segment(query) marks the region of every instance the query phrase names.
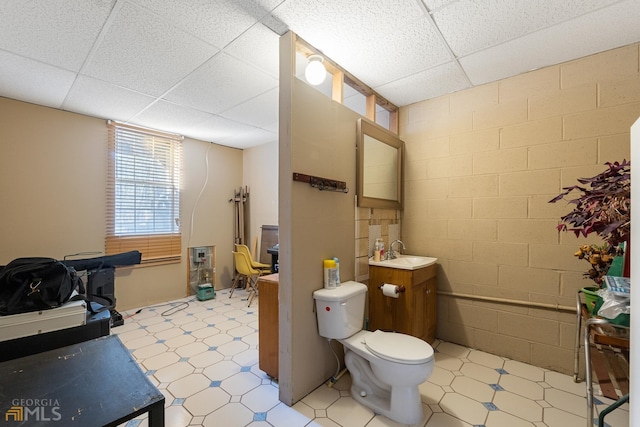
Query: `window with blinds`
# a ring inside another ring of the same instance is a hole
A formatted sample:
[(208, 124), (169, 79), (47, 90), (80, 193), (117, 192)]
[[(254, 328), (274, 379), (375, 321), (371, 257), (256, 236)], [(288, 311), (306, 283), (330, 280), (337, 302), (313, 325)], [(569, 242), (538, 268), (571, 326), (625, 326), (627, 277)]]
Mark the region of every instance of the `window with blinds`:
[(142, 263), (179, 261), (181, 257), (180, 206), (180, 187), (182, 155), (182, 136), (165, 133), (124, 124), (108, 120), (109, 158), (109, 168), (107, 198), (107, 231), (105, 247), (106, 254), (113, 254), (135, 250), (142, 252)]

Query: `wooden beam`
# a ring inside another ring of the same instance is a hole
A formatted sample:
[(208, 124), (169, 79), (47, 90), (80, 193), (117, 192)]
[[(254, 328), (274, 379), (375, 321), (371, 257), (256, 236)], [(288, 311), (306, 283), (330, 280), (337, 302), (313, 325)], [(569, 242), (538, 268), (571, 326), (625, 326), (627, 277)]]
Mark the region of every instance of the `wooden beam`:
[(389, 130), (397, 135), (399, 131), (399, 110), (396, 109), (395, 111), (391, 112), (389, 112)]
[(377, 98), (375, 94), (371, 94), (366, 97), (366, 109), (365, 116), (370, 120), (375, 123), (376, 121), (376, 102)]
[(344, 81), (344, 73), (341, 71), (337, 71), (332, 74), (332, 98), (333, 100), (342, 104), (343, 103), (344, 95), (343, 83)]

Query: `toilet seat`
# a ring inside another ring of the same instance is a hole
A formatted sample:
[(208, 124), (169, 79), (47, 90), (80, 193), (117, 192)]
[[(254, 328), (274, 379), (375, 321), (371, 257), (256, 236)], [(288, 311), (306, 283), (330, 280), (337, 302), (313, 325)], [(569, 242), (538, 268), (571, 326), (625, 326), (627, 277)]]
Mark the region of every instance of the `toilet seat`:
[(365, 337), (363, 341), (368, 350), (375, 355), (383, 359), (402, 364), (421, 364), (429, 362), (433, 359), (433, 348), (426, 342), (418, 338), (405, 334), (376, 330)]

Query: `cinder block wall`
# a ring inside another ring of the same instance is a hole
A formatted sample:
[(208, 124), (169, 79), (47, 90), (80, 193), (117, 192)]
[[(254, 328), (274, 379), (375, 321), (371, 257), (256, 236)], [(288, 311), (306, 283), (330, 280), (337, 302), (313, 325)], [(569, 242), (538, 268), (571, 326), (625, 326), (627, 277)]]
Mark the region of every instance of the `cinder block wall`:
[[(544, 303), (570, 308), (575, 306), (576, 289), (589, 284), (582, 276), (588, 265), (572, 256), (578, 246), (586, 242), (597, 242), (596, 238), (578, 239), (572, 234), (558, 234), (555, 228), (561, 216), (572, 209), (564, 203), (548, 204), (549, 200), (580, 177), (590, 177), (604, 170), (606, 161), (619, 161), (630, 158), (630, 126), (640, 115), (639, 43), (400, 108), (400, 136), (406, 142), (405, 209), (402, 213), (402, 237), (412, 253), (439, 257), (439, 291)], [(575, 327), (575, 315), (572, 311), (540, 308), (439, 295), (437, 337), (500, 355), (566, 373), (572, 371)]]

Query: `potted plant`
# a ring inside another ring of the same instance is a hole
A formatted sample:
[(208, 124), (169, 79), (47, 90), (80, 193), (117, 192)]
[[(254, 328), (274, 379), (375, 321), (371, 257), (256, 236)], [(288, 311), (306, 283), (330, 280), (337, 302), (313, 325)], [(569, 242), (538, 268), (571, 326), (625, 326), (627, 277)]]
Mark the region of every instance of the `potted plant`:
[[(630, 215), (631, 195), (630, 160), (622, 162), (606, 163), (607, 169), (594, 177), (578, 179), (579, 184), (563, 188), (563, 192), (551, 200), (551, 204), (565, 199), (569, 204), (575, 205), (572, 211), (561, 217), (561, 222), (557, 227), (558, 231), (570, 231), (575, 233), (576, 237), (582, 236), (586, 237), (594, 233), (604, 241), (604, 245), (582, 245), (574, 255), (589, 262), (591, 268), (583, 275), (595, 283), (596, 290), (600, 288), (615, 256), (622, 255), (623, 249), (628, 260), (631, 219)], [(625, 266), (625, 272), (629, 268), (628, 261)], [(588, 309), (592, 308), (588, 303)]]

